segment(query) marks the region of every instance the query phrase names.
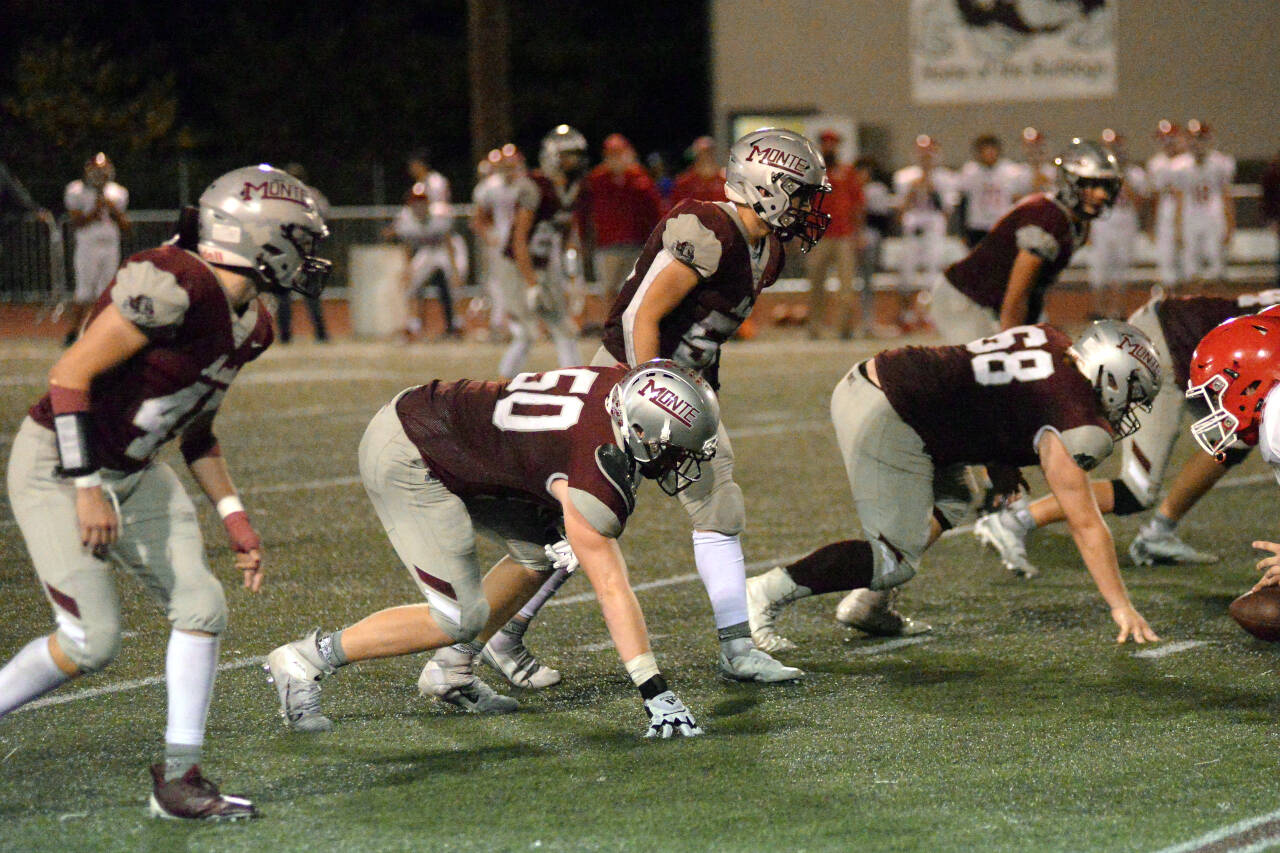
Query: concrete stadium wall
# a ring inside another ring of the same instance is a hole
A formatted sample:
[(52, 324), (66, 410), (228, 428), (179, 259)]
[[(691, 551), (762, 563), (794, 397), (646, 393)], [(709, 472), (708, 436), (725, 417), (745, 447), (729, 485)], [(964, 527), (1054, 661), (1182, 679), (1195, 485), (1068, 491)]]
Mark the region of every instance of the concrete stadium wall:
[(908, 46), (909, 0), (827, 0), (821, 3), (760, 0), (711, 0), (713, 105), (716, 134), (725, 139), (731, 112), (767, 109), (809, 109), (850, 115), (860, 126), (884, 128), (883, 151), (893, 165), (909, 161), (914, 135), (927, 131), (942, 142), (944, 161), (955, 166), (968, 158), (971, 138), (988, 131), (1003, 137), (1006, 152), (1018, 157), (1017, 137), (1023, 127), (1032, 124), (1048, 135), (1051, 151), (1075, 134), (1097, 137), (1103, 127), (1114, 127), (1129, 137), (1131, 153), (1144, 159), (1154, 149), (1151, 133), (1159, 119), (1201, 118), (1215, 127), (1217, 146), (1241, 159), (1269, 159), (1280, 146), (1280, 4), (1274, 0), (1118, 0), (1116, 27), (1117, 97), (1101, 99), (1028, 101), (984, 104), (928, 105), (912, 103)]

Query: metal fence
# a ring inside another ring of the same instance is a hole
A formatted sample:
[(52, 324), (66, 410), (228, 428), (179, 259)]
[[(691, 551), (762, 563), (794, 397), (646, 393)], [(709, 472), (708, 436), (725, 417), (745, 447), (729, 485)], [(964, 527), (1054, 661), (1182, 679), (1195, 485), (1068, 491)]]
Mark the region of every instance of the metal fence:
[[(57, 306), (74, 291), (74, 272), (71, 260), (73, 233), (66, 216), (51, 224), (32, 216), (16, 222), (0, 222), (0, 302), (43, 302)], [(383, 242), (381, 234), (398, 210), (399, 206), (349, 206), (332, 208), (327, 219), (332, 235), (324, 246), (323, 255), (335, 262), (329, 297), (345, 297), (350, 246)], [(1236, 268), (1234, 278), (1250, 279), (1270, 276), (1274, 257), (1272, 234), (1263, 230), (1259, 208), (1260, 188), (1256, 185), (1240, 185), (1233, 188), (1238, 202), (1239, 227), (1255, 232), (1236, 242), (1241, 257), (1231, 259)], [(173, 235), (178, 211), (141, 210), (130, 212), (131, 232), (123, 238), (121, 257), (161, 244)], [(464, 237), (469, 251), (468, 277), (463, 296), (475, 293), (478, 250), (468, 225), (470, 205), (455, 205), (456, 232)], [(779, 290), (791, 289), (792, 281), (804, 275), (803, 255), (793, 251), (789, 256)], [(891, 264), (874, 280), (876, 289), (896, 286)], [(1150, 264), (1139, 252), (1138, 264)], [(586, 258), (587, 272), (591, 273), (591, 258)], [(888, 251), (885, 259), (892, 261), (894, 251)], [(1083, 258), (1076, 258), (1074, 265), (1079, 267)]]

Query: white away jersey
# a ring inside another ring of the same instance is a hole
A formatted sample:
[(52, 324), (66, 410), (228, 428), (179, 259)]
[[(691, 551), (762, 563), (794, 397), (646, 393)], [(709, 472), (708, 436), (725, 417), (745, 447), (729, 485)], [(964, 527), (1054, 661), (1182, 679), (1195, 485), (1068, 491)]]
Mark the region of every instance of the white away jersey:
[[(76, 180), (67, 185), (64, 195), (64, 205), (68, 211), (76, 210), (88, 216), (93, 210), (100, 194), (105, 196), (119, 211), (124, 212), (128, 207), (129, 194), (126, 188), (116, 182), (108, 182), (100, 191), (81, 180)], [(120, 229), (105, 208), (98, 212), (93, 222), (76, 231), (76, 239), (80, 241), (111, 242), (118, 242), (120, 238)]]

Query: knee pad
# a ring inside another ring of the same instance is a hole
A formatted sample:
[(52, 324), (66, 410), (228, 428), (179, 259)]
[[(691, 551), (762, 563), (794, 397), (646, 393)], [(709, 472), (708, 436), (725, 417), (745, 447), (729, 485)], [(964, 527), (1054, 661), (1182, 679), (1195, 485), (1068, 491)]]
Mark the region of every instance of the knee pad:
[(168, 611), (172, 627), (179, 630), (203, 632), (219, 636), (225, 632), (228, 619), (228, 610), (223, 589), (219, 581), (210, 573), (205, 573), (198, 582), (185, 583), (176, 587), (171, 594)]
[(1121, 479), (1114, 479), (1112, 483), (1114, 499), (1113, 506), (1113, 513), (1118, 516), (1123, 516), (1142, 512), (1150, 508), (1154, 495), (1147, 496), (1146, 500), (1134, 494), (1128, 485)]
[(477, 601), (466, 603), (459, 602), (459, 614), (456, 620), (433, 605), (430, 606), (430, 611), (437, 624), (456, 642), (469, 642), (479, 635), (488, 620), (490, 609), (487, 600), (481, 597)]
[(731, 536), (740, 534), (745, 529), (745, 503), (742, 491), (736, 482), (731, 481), (718, 485), (706, 496), (690, 502), (687, 506), (695, 530), (704, 530)]
[(885, 537), (881, 536), (871, 541), (873, 562), (872, 576), (868, 587), (873, 590), (886, 590), (909, 581), (915, 574), (916, 568), (905, 554), (888, 542)]
[(77, 631), (69, 632), (66, 627), (61, 627), (56, 635), (59, 646), (66, 655), (79, 669), (82, 673), (91, 673), (100, 671), (110, 664), (119, 653), (121, 642), (119, 625), (116, 623), (109, 626), (94, 627), (86, 626), (83, 632)]

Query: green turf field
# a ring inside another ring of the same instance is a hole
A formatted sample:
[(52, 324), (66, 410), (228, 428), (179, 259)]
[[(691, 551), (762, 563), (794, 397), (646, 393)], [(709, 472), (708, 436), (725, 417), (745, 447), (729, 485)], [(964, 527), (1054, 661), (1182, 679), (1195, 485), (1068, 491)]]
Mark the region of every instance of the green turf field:
[[(265, 815), (251, 825), (181, 826), (146, 819), (147, 765), (162, 750), (164, 619), (131, 579), (120, 578), (128, 636), (113, 668), (52, 693), (53, 703), (0, 720), (0, 850), (747, 850), (1157, 850), (1187, 843), (1280, 808), (1274, 743), (1280, 662), (1275, 649), (1244, 635), (1226, 616), (1226, 604), (1251, 582), (1254, 537), (1275, 537), (1280, 491), (1256, 458), (1237, 470), (1183, 523), (1184, 538), (1225, 555), (1216, 568), (1125, 570), (1135, 604), (1164, 639), (1153, 658), (1113, 642), (1115, 630), (1064, 529), (1041, 531), (1030, 552), (1045, 574), (1032, 581), (1013, 578), (965, 533), (940, 541), (901, 597), (901, 608), (937, 629), (909, 644), (864, 637), (834, 622), (835, 596), (804, 600), (783, 618), (782, 629), (803, 648), (781, 658), (809, 672), (797, 686), (739, 686), (717, 678), (711, 611), (693, 570), (686, 516), (675, 501), (646, 485), (622, 542), (663, 670), (708, 733), (702, 739), (643, 741), (644, 715), (582, 578), (572, 579), (529, 634), (529, 647), (566, 674), (562, 685), (523, 697), (519, 713), (497, 719), (469, 716), (418, 698), (415, 682), (425, 656), (352, 666), (324, 684), (334, 732), (310, 737), (287, 732), (257, 660), (317, 624), (333, 629), (385, 606), (417, 600), (357, 480), (355, 447), (370, 416), (400, 388), (435, 377), (490, 375), (500, 354), (496, 346), (295, 345), (275, 348), (241, 374), (218, 419), (221, 443), (265, 542), (269, 575), (261, 597), (240, 590), (216, 515), (200, 503), (212, 560), (226, 584), (233, 615), (210, 719), (205, 767), (226, 791), (251, 795)], [(727, 348), (722, 403), (748, 504), (747, 560), (752, 573), (858, 530), (827, 417), (829, 390), (870, 346), (776, 338)], [(52, 623), (8, 510), (0, 518), (0, 658), (6, 659)], [(9, 343), (0, 352), (0, 440), (4, 450), (58, 351), (50, 345)], [(1120, 548), (1126, 547), (1139, 523), (1132, 517), (1112, 524)], [(537, 349), (534, 367), (551, 368), (549, 348)]]

